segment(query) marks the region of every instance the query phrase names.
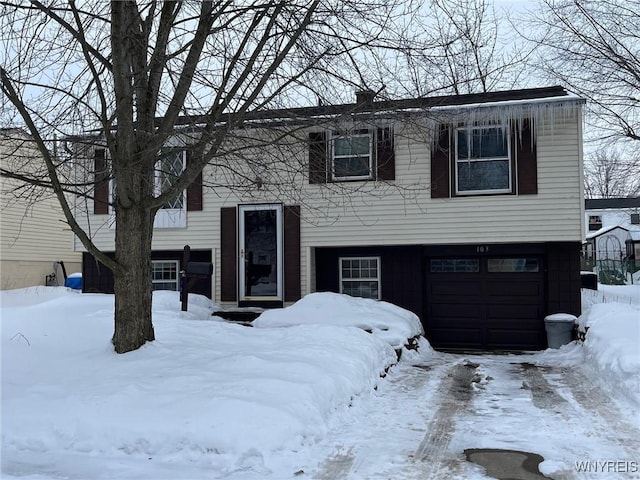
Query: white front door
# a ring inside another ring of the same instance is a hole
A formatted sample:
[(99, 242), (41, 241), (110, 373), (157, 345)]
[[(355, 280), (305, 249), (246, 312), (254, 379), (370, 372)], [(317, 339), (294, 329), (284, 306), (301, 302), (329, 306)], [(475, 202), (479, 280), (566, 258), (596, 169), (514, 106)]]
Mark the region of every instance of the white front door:
[(240, 300), (282, 300), (282, 294), (282, 206), (277, 204), (267, 204), (263, 205), (239, 205), (239, 264)]

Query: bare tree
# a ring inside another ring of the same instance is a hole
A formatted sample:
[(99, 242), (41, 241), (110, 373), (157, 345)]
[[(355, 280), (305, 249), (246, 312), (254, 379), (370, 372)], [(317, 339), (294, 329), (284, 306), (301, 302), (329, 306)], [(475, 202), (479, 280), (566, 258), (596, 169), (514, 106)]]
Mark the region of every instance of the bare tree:
[(640, 158), (634, 158), (627, 153), (622, 152), (614, 147), (598, 149), (592, 156), (586, 160), (584, 170), (585, 180), (585, 197), (590, 198), (619, 198), (640, 196)]
[(625, 138), (635, 141), (640, 140), (640, 0), (543, 0), (541, 12), (529, 16), (520, 28), (520, 33), (540, 47), (535, 66), (540, 69), (550, 78), (564, 85), (570, 90), (587, 99), (589, 112), (587, 118), (601, 133), (600, 137), (615, 139)]
[[(71, 229), (90, 253), (114, 272), (115, 327), (112, 341), (117, 353), (131, 351), (154, 339), (151, 311), (152, 288), (150, 258), (154, 219), (159, 209), (186, 189), (209, 163), (236, 175), (257, 183), (255, 165), (232, 166), (228, 157), (231, 131), (239, 131), (249, 116), (268, 108), (291, 106), (323, 92), (337, 78), (352, 78), (352, 85), (363, 85), (358, 71), (359, 49), (385, 47), (396, 41), (393, 23), (397, 13), (392, 2), (267, 0), (260, 2), (215, 2), (127, 1), (69, 3), (8, 1), (0, 2), (3, 51), (0, 62), (1, 122), (26, 127), (43, 158), (46, 174), (36, 175), (4, 168), (1, 174), (50, 188), (56, 195)], [(89, 149), (100, 143), (106, 147), (108, 162), (103, 172), (87, 172), (115, 185), (112, 206), (115, 217), (115, 259), (99, 250), (68, 201), (66, 193), (93, 199), (94, 183), (67, 175), (52, 147), (55, 135), (70, 137), (93, 129), (98, 133), (94, 139), (79, 136)], [(198, 130), (190, 138), (191, 157), (183, 171), (173, 173), (159, 192), (153, 180), (162, 167), (163, 148), (179, 126), (188, 131), (185, 119), (197, 119)]]
[(408, 49), (404, 58), (406, 65), (402, 67), (401, 74), (408, 76), (402, 86), (412, 94), (425, 95), (434, 93), (457, 94), (480, 93), (492, 90), (512, 88), (518, 84), (523, 73), (524, 62), (531, 51), (515, 45), (515, 39), (509, 37), (504, 27), (508, 25), (489, 0), (432, 0), (422, 8), (419, 21), (414, 25), (415, 33), (413, 48)]

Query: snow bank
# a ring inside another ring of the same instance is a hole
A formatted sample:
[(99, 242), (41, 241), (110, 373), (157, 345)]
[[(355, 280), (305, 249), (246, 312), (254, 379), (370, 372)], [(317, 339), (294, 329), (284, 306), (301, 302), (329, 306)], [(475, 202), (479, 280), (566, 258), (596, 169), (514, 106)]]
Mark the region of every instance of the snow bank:
[(376, 337), (391, 345), (395, 349), (400, 349), (407, 343), (408, 339), (424, 333), (420, 320), (414, 313), (389, 303), (370, 299), (356, 298), (346, 295), (326, 292), (310, 294), (289, 307), (265, 311), (251, 324), (255, 327), (261, 328), (319, 324), (324, 325), (349, 326), (356, 327), (371, 333)]
[(78, 293), (76, 290), (65, 287), (34, 286), (20, 289), (8, 290), (0, 290), (0, 308), (4, 307), (25, 306), (37, 304), (63, 297), (71, 293)]
[[(337, 422), (357, 396), (372, 395), (385, 369), (397, 361), (394, 349), (387, 343), (359, 329), (329, 325), (301, 325), (283, 329), (250, 328), (223, 322), (210, 315), (214, 305), (207, 298), (190, 295), (188, 312), (180, 312), (180, 302), (176, 293), (155, 292), (153, 310), (156, 340), (133, 352), (117, 356), (110, 344), (113, 327), (113, 296), (71, 293), (65, 289), (49, 290), (47, 295), (28, 289), (13, 294), (11, 308), (3, 302), (1, 311), (2, 397), (2, 432), (3, 474), (20, 476), (38, 473), (38, 462), (24, 459), (49, 457), (55, 466), (47, 465), (56, 478), (67, 478), (74, 470), (78, 455), (84, 463), (110, 457), (112, 466), (133, 459), (148, 463), (149, 478), (155, 477), (154, 464), (179, 459), (223, 475), (245, 468), (255, 474), (267, 472), (275, 452), (297, 448), (320, 439)], [(101, 478), (118, 478), (105, 471)]]
[(588, 329), (584, 343), (584, 355), (586, 363), (597, 373), (597, 380), (613, 394), (620, 393), (640, 408), (640, 294), (640, 286), (606, 286), (599, 292), (583, 290), (583, 313), (578, 320), (578, 328), (583, 331)]

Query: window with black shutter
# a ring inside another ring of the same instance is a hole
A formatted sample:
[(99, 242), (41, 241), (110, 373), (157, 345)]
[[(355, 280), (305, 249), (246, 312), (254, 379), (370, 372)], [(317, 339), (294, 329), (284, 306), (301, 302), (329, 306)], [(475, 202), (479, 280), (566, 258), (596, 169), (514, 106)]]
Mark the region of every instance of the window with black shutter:
[(356, 129), (348, 131), (310, 132), (309, 137), (309, 183), (317, 184), (332, 182), (378, 180), (387, 181), (395, 179), (395, 158), (393, 129), (389, 127), (372, 129)]
[(531, 120), (525, 119), (517, 128), (513, 122), (506, 124), (496, 123), (472, 126), (443, 124), (439, 126), (431, 152), (431, 198), (445, 198), (459, 196), (495, 194), (513, 194), (524, 195), (537, 193), (537, 167), (536, 148), (532, 130)]

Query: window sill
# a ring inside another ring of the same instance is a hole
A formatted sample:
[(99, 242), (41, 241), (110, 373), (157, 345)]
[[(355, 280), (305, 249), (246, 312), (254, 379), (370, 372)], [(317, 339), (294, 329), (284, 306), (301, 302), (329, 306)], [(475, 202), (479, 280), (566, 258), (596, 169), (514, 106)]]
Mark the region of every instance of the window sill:
[(482, 191), (471, 191), (455, 192), (455, 197), (481, 196), (504, 195), (514, 195), (515, 192), (508, 190), (484, 190)]

